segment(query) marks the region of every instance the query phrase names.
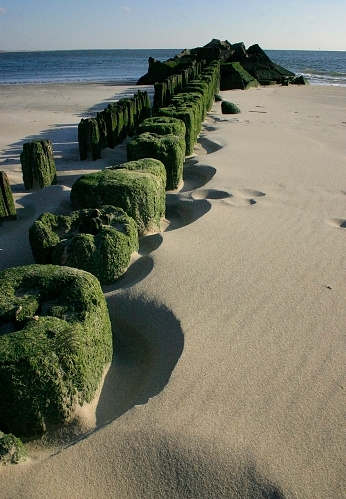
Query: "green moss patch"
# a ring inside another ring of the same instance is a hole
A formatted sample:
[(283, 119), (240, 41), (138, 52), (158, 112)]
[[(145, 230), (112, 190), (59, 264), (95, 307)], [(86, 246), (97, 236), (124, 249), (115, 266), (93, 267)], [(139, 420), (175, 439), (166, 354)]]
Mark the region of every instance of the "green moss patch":
[(20, 462), (25, 460), (27, 456), (27, 451), (25, 446), (20, 439), (16, 437), (12, 434), (5, 434), (0, 431), (0, 462), (5, 465), (8, 464), (16, 464)]
[(248, 89), (252, 87), (258, 87), (259, 83), (257, 79), (245, 70), (243, 66), (238, 62), (233, 62), (231, 63), (222, 64), (220, 68), (221, 78), (220, 86), (221, 90), (238, 89)]
[(186, 128), (185, 145), (185, 154), (189, 156), (193, 153), (195, 143), (197, 135), (196, 112), (194, 108), (190, 106), (186, 106), (182, 103), (180, 106), (176, 106), (172, 105), (164, 108), (159, 108), (157, 111), (157, 115), (161, 117), (170, 117), (182, 120), (184, 123)]
[(235, 104), (228, 101), (222, 101), (221, 106), (222, 114), (237, 114), (241, 112), (240, 110)]
[(154, 158), (161, 161), (164, 165), (166, 169), (167, 177), (166, 190), (176, 189), (182, 180), (183, 172), (183, 165), (185, 157), (185, 137), (169, 134), (165, 135), (161, 135), (154, 133), (146, 132), (139, 135), (127, 143), (127, 156), (129, 161), (147, 158)]
[(88, 209), (76, 211), (66, 216), (43, 213), (29, 230), (29, 239), (35, 261), (44, 264), (51, 263), (64, 266), (75, 267), (90, 272), (98, 278), (101, 283), (111, 283), (123, 274), (127, 269), (133, 252), (138, 249), (138, 234), (137, 223), (121, 209), (110, 206), (104, 206), (99, 209)]
[(160, 230), (160, 223), (165, 213), (165, 185), (166, 181), (164, 164), (155, 159), (148, 158), (135, 162), (125, 163), (112, 169), (108, 168), (104, 171), (88, 174), (81, 177), (73, 184), (70, 197), (73, 209), (94, 208), (99, 208), (104, 205), (113, 205), (121, 208), (134, 219), (137, 224), (139, 233), (146, 232), (155, 232)]
[(44, 432), (49, 424), (57, 424), (66, 422), (72, 417), (77, 404), (91, 401), (99, 384), (105, 367), (112, 359), (112, 335), (110, 321), (105, 299), (98, 279), (91, 274), (80, 270), (60, 266), (35, 264), (21, 267), (10, 268), (0, 273), (0, 390), (2, 398), (0, 409), (0, 427), (3, 431), (28, 436)]
[(138, 128), (137, 133), (138, 135), (146, 132), (150, 132), (155, 133), (161, 135), (165, 135), (170, 134), (180, 136), (185, 138), (186, 130), (185, 124), (181, 119), (177, 119), (172, 117), (160, 116), (155, 116), (157, 117), (148, 118), (141, 123)]

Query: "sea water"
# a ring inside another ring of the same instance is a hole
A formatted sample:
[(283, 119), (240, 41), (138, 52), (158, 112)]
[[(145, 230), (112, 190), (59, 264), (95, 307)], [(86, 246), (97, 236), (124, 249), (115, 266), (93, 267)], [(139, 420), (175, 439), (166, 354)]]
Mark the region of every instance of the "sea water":
[[(0, 84), (79, 83), (93, 82), (119, 84), (133, 84), (148, 71), (148, 58), (152, 57), (157, 60), (164, 61), (178, 54), (182, 49), (111, 49), (107, 50), (89, 50), (18, 52), (0, 52)], [(346, 86), (346, 51), (264, 50), (271, 60), (296, 74), (305, 76), (311, 84), (320, 85), (331, 85)]]

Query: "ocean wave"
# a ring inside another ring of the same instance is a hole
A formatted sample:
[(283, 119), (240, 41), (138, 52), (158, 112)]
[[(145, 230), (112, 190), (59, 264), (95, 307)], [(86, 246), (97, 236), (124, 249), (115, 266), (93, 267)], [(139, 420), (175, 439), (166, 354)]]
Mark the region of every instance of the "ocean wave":
[(310, 68), (305, 68), (304, 73), (313, 75), (322, 76), (328, 76), (337, 77), (346, 78), (346, 73), (344, 72), (337, 71), (333, 70), (331, 71), (318, 69)]
[(331, 74), (333, 73), (326, 73), (314, 72), (306, 72), (298, 73), (308, 80), (310, 84), (315, 85), (325, 85), (342, 86), (346, 86), (346, 74), (336, 75)]

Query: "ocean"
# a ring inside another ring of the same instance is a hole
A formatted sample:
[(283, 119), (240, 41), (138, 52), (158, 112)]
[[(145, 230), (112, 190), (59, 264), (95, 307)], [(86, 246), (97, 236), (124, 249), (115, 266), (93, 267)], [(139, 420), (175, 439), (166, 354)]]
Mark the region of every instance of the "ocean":
[[(158, 60), (163, 61), (175, 56), (182, 49), (110, 49), (108, 50), (88, 50), (21, 52), (0, 52), (0, 85), (9, 84), (71, 83), (85, 83), (90, 82), (132, 85), (148, 70), (148, 58), (152, 57)], [(312, 85), (331, 85), (346, 86), (346, 51), (264, 50), (272, 61), (297, 74), (305, 76)]]

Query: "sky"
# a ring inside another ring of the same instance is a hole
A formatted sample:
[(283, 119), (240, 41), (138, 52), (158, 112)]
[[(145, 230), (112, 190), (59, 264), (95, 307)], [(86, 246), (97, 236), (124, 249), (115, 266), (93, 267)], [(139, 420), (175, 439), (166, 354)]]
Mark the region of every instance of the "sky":
[(346, 50), (346, 0), (182, 0), (79, 0), (0, 0), (0, 51), (35, 50), (105, 49), (140, 48), (170, 48), (179, 49), (203, 46), (213, 38), (227, 40), (232, 43), (243, 42), (246, 47), (258, 43), (263, 49)]

